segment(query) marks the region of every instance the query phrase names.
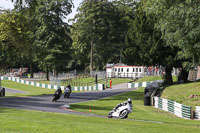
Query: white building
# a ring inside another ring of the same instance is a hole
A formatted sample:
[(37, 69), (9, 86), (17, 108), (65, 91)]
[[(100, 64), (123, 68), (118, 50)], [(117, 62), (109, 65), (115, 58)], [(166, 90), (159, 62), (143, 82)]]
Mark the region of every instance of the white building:
[(120, 64), (107, 64), (106, 69), (106, 76), (109, 78), (139, 78), (144, 76), (146, 72), (147, 68), (143, 66), (128, 66), (124, 64), (118, 63)]

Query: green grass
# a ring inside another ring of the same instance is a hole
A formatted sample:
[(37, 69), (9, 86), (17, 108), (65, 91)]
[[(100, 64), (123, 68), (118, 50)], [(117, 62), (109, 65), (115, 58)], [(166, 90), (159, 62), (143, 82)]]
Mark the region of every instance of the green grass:
[[(134, 80), (130, 79), (122, 78), (111, 78), (112, 82), (112, 85), (118, 85), (116, 84), (126, 83)], [(110, 83), (110, 79), (108, 79), (108, 86)]]
[[(79, 86), (83, 85), (81, 84), (86, 84), (90, 82), (95, 82), (95, 78), (91, 77), (86, 77), (82, 78), (75, 78), (68, 81), (66, 82), (68, 83), (63, 83), (65, 84), (61, 83), (62, 86), (67, 86), (69, 84), (73, 85), (74, 87), (74, 85)], [(50, 81), (42, 80), (41, 81), (37, 81), (38, 83), (49, 84), (50, 84)]]
[(129, 116), (129, 119), (135, 119), (153, 121), (160, 121), (170, 123), (176, 122), (181, 123), (187, 122), (191, 123), (189, 121), (179, 118), (174, 115), (164, 111), (147, 106), (144, 106), (143, 97), (144, 92), (144, 88), (140, 88), (139, 90), (133, 91), (120, 95), (103, 99), (97, 101), (93, 101), (81, 103), (71, 104), (70, 106), (71, 109), (82, 112), (89, 112), (89, 108), (90, 109), (92, 113), (106, 116), (110, 110), (114, 107), (119, 103), (126, 101), (129, 97), (133, 100), (133, 114), (132, 112)]
[(145, 82), (149, 81), (162, 80), (162, 77), (160, 76), (146, 76), (144, 77), (139, 79), (135, 82)]
[[(196, 83), (179, 84), (171, 86), (170, 86), (166, 88), (165, 89), (162, 95), (163, 98), (169, 99), (177, 102), (183, 104), (190, 106), (200, 106), (200, 82), (196, 82)], [(189, 98), (190, 95), (197, 95), (197, 97), (193, 98)]]
[(37, 95), (52, 94), (56, 91), (53, 89), (49, 89), (38, 87), (33, 86), (29, 85), (27, 85), (19, 83), (13, 81), (5, 80), (0, 81), (2, 82), (2, 86), (5, 86), (3, 87), (14, 89), (24, 91), (28, 93), (6, 93), (6, 96), (22, 96)]
[[(2, 133), (7, 132), (34, 133), (53, 133), (57, 132), (78, 133), (141, 133), (175, 133), (200, 132), (200, 121), (187, 120), (179, 118), (173, 115), (155, 108), (146, 106), (143, 106), (143, 87), (138, 90), (111, 97), (99, 100), (82, 103), (72, 104), (71, 109), (88, 113), (90, 108), (92, 113), (101, 115), (106, 117), (109, 111), (117, 104), (124, 101), (130, 96), (133, 100), (133, 112), (129, 115), (128, 119), (113, 119), (97, 117), (85, 116), (66, 114), (52, 113), (36, 111), (19, 110), (15, 109), (0, 108), (0, 128)], [(155, 123), (157, 122), (163, 122), (161, 123)]]
[[(95, 82), (95, 78), (91, 77), (86, 77), (88, 78), (81, 78), (73, 79), (72, 82), (68, 82), (73, 86), (85, 86), (88, 84), (86, 83)], [(130, 81), (132, 81), (132, 79), (115, 78), (112, 78), (112, 85), (118, 85), (116, 84), (126, 83)], [(36, 81), (39, 83), (50, 84), (50, 81)], [(102, 82), (99, 81), (98, 83), (101, 84), (106, 84), (106, 80)], [(65, 84), (60, 84), (65, 86), (69, 84), (67, 83)], [(96, 84), (89, 84), (89, 86), (93, 86)], [(109, 83), (110, 79), (108, 79), (108, 85), (109, 87)]]
[[(146, 76), (144, 77), (139, 79), (135, 82), (143, 82), (152, 81), (159, 80), (163, 80), (161, 76)], [(172, 76), (173, 80), (173, 82), (176, 82), (177, 81), (177, 77), (176, 76)]]
[[(102, 99), (96, 101), (92, 101), (81, 103), (71, 104), (71, 109), (82, 112), (96, 114), (101, 115), (106, 117), (109, 111), (120, 102), (124, 102), (128, 97), (132, 98), (133, 102), (133, 112), (129, 115), (128, 119), (111, 119), (98, 117), (84, 116), (68, 114), (51, 113), (47, 112), (33, 111), (13, 109), (1, 108), (0, 106), (0, 133), (19, 133), (17, 132), (24, 133), (53, 133), (57, 132), (76, 133), (175, 133), (186, 133), (191, 132), (195, 133), (200, 132), (200, 121), (192, 120), (187, 120), (179, 118), (174, 115), (164, 111), (151, 107), (143, 105), (143, 100), (144, 88), (140, 88), (137, 90), (129, 92), (119, 95)], [(188, 94), (192, 93), (199, 94), (199, 89), (200, 82), (187, 84), (175, 85), (166, 88), (163, 94), (163, 97), (176, 100), (180, 99), (187, 98)], [(2, 81), (2, 84), (10, 88), (19, 89), (19, 90), (28, 91), (30, 94), (27, 93), (22, 95), (37, 95), (52, 93), (50, 89), (45, 89), (21, 84), (10, 81)], [(194, 104), (198, 104), (199, 102), (193, 99)], [(188, 101), (188, 99), (184, 99), (183, 103)], [(155, 123), (157, 122), (163, 122), (161, 123)], [(151, 81), (153, 79), (148, 79)]]
[(20, 110), (12, 109), (0, 108), (0, 117), (1, 121), (0, 126), (0, 132), (5, 133), (173, 133), (175, 129), (177, 133), (198, 132), (200, 131), (198, 123), (194, 124), (190, 123), (190, 125), (188, 122), (183, 124), (179, 123), (162, 123), (164, 124), (145, 122), (136, 121), (133, 119), (122, 120), (120, 119), (112, 119), (96, 117), (84, 116), (66, 114), (50, 113), (46, 112), (32, 111)]

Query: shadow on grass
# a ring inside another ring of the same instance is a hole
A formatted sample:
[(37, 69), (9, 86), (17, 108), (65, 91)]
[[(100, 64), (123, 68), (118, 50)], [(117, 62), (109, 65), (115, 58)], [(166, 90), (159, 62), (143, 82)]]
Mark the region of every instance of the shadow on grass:
[(103, 106), (99, 106), (87, 105), (73, 104), (74, 105), (70, 105), (70, 109), (72, 109), (73, 111), (73, 109), (77, 110), (79, 109), (90, 110), (88, 109), (95, 110), (100, 110), (109, 111), (114, 107), (112, 106), (105, 106), (107, 107)]
[(131, 98), (133, 100), (142, 100), (143, 102), (144, 98), (144, 92), (134, 91), (130, 91), (132, 92), (128, 92), (120, 95), (114, 96), (112, 98), (100, 99), (103, 101), (107, 101), (112, 100), (110, 101), (115, 100), (121, 100), (125, 101), (129, 98)]
[(111, 111), (116, 105), (122, 102), (127, 101), (128, 98), (130, 98), (134, 101), (133, 102), (136, 100), (142, 101), (144, 100), (143, 95), (144, 95), (143, 92), (137, 91), (133, 91), (129, 92), (115, 96), (107, 98), (101, 99), (100, 99), (95, 107), (92, 102), (91, 104), (89, 103), (85, 103), (88, 105), (82, 104), (78, 104), (80, 103), (75, 104), (71, 104), (70, 107), (70, 109), (75, 110), (90, 110), (88, 109), (94, 110)]

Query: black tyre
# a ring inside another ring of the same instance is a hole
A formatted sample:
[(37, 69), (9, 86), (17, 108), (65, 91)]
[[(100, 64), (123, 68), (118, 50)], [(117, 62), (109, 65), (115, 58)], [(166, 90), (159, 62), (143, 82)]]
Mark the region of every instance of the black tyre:
[(68, 97), (67, 96), (66, 92), (64, 95), (64, 98)]
[(112, 112), (109, 112), (108, 116), (106, 117), (111, 118), (112, 118)]
[(129, 114), (128, 110), (124, 110), (120, 112), (122, 113), (119, 114), (119, 118), (123, 119), (128, 117), (128, 112)]
[(55, 100), (55, 96), (52, 100), (53, 103)]
[(56, 94), (57, 95), (54, 95), (52, 102), (56, 101), (55, 102), (60, 98), (60, 96)]

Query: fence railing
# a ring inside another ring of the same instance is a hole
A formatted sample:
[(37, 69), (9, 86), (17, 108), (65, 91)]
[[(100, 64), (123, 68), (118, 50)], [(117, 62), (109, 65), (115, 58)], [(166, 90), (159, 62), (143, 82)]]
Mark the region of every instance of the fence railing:
[(142, 87), (146, 87), (152, 83), (154, 81), (149, 81), (151, 82), (146, 82), (132, 83), (128, 83), (128, 88)]
[[(60, 86), (63, 91), (65, 87), (65, 86), (52, 85), (48, 84), (44, 84), (30, 81), (19, 79), (21, 78), (11, 77), (1, 77), (1, 80), (9, 80), (20, 83), (33, 86), (45, 88), (52, 89), (58, 89)], [(80, 86), (76, 87), (72, 86), (72, 91), (92, 91), (97, 90), (102, 91), (104, 89), (104, 85), (102, 84), (97, 84), (93, 86)]]
[(195, 111), (195, 119), (196, 119), (200, 120), (200, 106), (196, 106)]

